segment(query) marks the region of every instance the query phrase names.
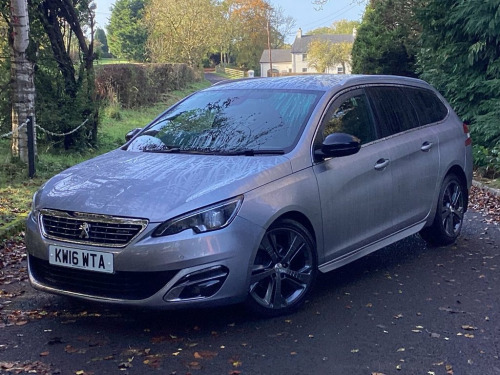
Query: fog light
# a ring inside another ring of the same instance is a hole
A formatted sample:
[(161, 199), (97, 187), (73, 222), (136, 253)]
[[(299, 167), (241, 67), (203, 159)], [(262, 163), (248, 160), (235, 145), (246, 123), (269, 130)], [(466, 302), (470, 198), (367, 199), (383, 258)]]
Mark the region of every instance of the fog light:
[(223, 266), (216, 266), (210, 268), (188, 274), (181, 278), (164, 297), (164, 300), (169, 302), (199, 298), (207, 298), (216, 294), (221, 288), (229, 273), (228, 268)]

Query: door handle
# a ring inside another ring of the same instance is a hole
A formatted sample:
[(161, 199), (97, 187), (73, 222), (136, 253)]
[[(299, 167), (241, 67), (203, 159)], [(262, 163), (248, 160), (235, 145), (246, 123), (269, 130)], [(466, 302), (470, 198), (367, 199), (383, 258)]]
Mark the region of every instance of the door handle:
[(434, 143), (430, 142), (427, 141), (423, 143), (421, 147), (421, 151), (427, 152), (432, 148), (433, 144)]
[(377, 170), (382, 170), (386, 168), (390, 162), (390, 160), (388, 159), (380, 158), (376, 163), (374, 167)]

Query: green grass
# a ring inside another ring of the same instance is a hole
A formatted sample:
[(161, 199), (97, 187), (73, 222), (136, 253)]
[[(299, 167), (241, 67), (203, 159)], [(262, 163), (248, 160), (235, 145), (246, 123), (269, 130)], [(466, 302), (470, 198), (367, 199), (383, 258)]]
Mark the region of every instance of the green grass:
[(124, 59), (108, 58), (102, 58), (100, 59), (95, 61), (94, 64), (96, 65), (100, 65), (119, 64), (126, 64), (131, 62), (129, 61)]
[(191, 85), (188, 89), (172, 92), (165, 96), (164, 101), (150, 107), (133, 110), (129, 109), (111, 108), (103, 108), (100, 112), (100, 119), (97, 149), (80, 152), (72, 150), (65, 151), (63, 150), (47, 152), (52, 146), (38, 142), (38, 156), (36, 164), (36, 176), (32, 179), (28, 179), (28, 169), (26, 165), (11, 158), (10, 153), (10, 139), (4, 138), (0, 140), (0, 239), (11, 234), (22, 227), (23, 221), (30, 209), (32, 196), (42, 183), (54, 175), (76, 164), (117, 148), (125, 143), (125, 135), (132, 129), (145, 126), (168, 107), (193, 92), (209, 86), (210, 82), (204, 81)]

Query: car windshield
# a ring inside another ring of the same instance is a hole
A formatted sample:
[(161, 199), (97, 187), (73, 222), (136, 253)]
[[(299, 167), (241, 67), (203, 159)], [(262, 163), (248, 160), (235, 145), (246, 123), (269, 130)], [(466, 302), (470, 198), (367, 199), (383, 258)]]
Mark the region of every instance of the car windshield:
[(285, 153), (292, 149), (299, 137), (314, 107), (322, 93), (314, 91), (286, 90), (241, 90), (225, 89), (217, 90), (213, 89), (196, 93), (166, 112), (145, 129), (128, 145), (127, 150), (149, 152), (187, 152), (221, 154), (246, 154)]

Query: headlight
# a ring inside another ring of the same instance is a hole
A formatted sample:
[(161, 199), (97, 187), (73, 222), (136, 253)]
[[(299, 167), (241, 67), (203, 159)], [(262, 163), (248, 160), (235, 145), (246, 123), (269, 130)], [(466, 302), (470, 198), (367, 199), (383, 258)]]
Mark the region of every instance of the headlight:
[(154, 232), (152, 236), (156, 237), (177, 234), (187, 229), (191, 229), (196, 233), (201, 233), (220, 229), (229, 225), (237, 214), (243, 200), (243, 196), (239, 196), (239, 197), (212, 205), (186, 214), (167, 221), (160, 225)]
[(34, 194), (32, 199), (31, 206), (31, 210), (30, 215), (32, 219), (35, 223), (38, 223), (38, 211), (36, 208), (36, 199), (38, 194), (40, 190), (37, 190)]

